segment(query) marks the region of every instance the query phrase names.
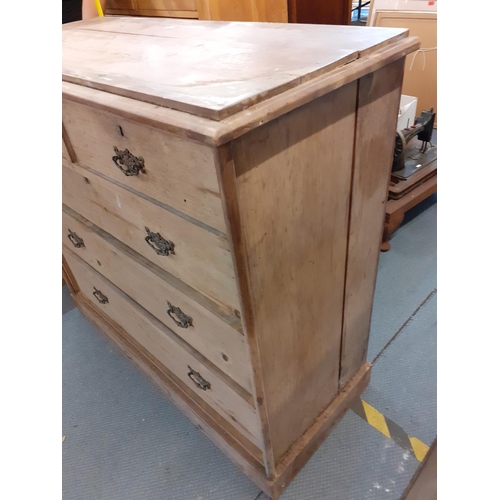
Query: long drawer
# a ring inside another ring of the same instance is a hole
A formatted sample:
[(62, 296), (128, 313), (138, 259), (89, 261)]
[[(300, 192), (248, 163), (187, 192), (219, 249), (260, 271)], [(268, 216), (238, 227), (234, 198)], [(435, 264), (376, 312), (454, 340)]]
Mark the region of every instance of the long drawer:
[(158, 206), (151, 202), (93, 174), (85, 177), (68, 168), (63, 168), (63, 203), (99, 227), (221, 306), (229, 314), (239, 315), (239, 302), (229, 244), (225, 237), (215, 234), (188, 221)]
[(199, 294), (149, 262), (109, 235), (67, 208), (63, 208), (63, 218), (62, 231), (63, 243), (81, 258), (142, 306), (250, 393), (252, 392), (250, 363), (240, 321), (236, 316), (226, 316), (222, 310)]
[(244, 436), (262, 450), (262, 443), (259, 420), (253, 405), (252, 397), (248, 394), (237, 392), (226, 383), (216, 369), (206, 366), (194, 353), (189, 351), (167, 328), (106, 279), (85, 263), (70, 250), (63, 248), (63, 254), (76, 281), (79, 292), (100, 309), (104, 314), (123, 328), (140, 344), (198, 395)]
[(77, 163), (85, 166), (173, 208), (222, 232), (226, 232), (213, 151), (211, 147), (173, 136), (154, 128), (128, 120), (108, 112), (97, 110), (83, 104), (63, 99), (63, 122), (66, 138), (74, 152)]

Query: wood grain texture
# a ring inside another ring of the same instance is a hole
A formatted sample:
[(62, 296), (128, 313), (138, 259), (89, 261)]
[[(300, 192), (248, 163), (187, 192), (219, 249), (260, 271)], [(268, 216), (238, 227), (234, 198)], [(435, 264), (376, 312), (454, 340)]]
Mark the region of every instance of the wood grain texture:
[[(130, 188), (145, 194), (222, 232), (226, 230), (221, 204), (212, 148), (176, 137), (154, 128), (81, 104), (63, 99), (63, 122), (66, 133), (73, 148), (78, 163), (96, 170)], [(123, 150), (128, 149), (133, 155), (144, 157), (145, 172), (135, 176), (125, 176), (111, 159), (116, 155), (114, 147)]]
[[(216, 120), (220, 120), (259, 102), (367, 55), (388, 42), (397, 40), (407, 35), (406, 30), (359, 27), (294, 25), (270, 23), (232, 23), (196, 21), (172, 19), (157, 19), (155, 24), (148, 19), (102, 18), (93, 22), (71, 23), (63, 26), (63, 80), (134, 98), (207, 117)], [(91, 38), (87, 30), (92, 30)]]
[(106, 335), (120, 351), (124, 355), (140, 369), (148, 378), (155, 385), (210, 439), (246, 474), (251, 477), (258, 484), (262, 484), (263, 488), (267, 488), (262, 465), (262, 451), (243, 436), (187, 385), (175, 375), (131, 336), (119, 325), (108, 317), (97, 307), (80, 293), (76, 293), (73, 298), (77, 307), (93, 325)]
[(106, 6), (106, 14), (111, 15), (151, 16), (180, 17), (198, 18), (196, 0), (110, 0)]
[(203, 20), (212, 20), (211, 5), (211, 0), (196, 0), (197, 7), (198, 19)]
[(63, 95), (68, 99), (108, 111), (131, 120), (163, 130), (176, 135), (212, 145), (222, 145), (309, 102), (400, 59), (416, 50), (420, 45), (418, 38), (410, 37), (396, 43), (388, 43), (372, 53), (332, 72), (318, 77), (297, 87), (282, 93), (222, 121), (218, 122), (172, 109), (165, 108), (110, 93), (103, 92), (66, 82), (62, 83)]
[(135, 364), (191, 421), (229, 457), (241, 471), (251, 478), (253, 482), (273, 500), (277, 500), (283, 491), (326, 438), (332, 427), (340, 420), (355, 398), (361, 395), (369, 380), (369, 365), (364, 365), (330, 406), (320, 415), (311, 428), (296, 444), (278, 465), (278, 475), (269, 481), (262, 466), (262, 454), (258, 448), (240, 434), (183, 382), (149, 353), (122, 328), (115, 322), (106, 316), (79, 292), (74, 298), (78, 309), (117, 346), (121, 352)]
[(383, 227), (394, 145), (394, 135), (389, 132), (396, 129), (398, 110), (400, 100), (404, 63), (404, 58), (364, 77), (359, 81), (355, 152), (350, 212), (348, 254), (346, 265), (345, 304), (344, 309), (340, 387), (344, 386), (365, 361), (366, 357), (377, 271)]
[[(239, 304), (230, 249), (226, 239), (193, 224), (142, 198), (91, 173), (80, 169), (81, 175), (70, 169), (63, 167), (63, 203), (146, 258), (206, 296), (225, 310), (227, 314), (239, 314)], [(147, 234), (145, 227), (154, 233), (159, 232), (163, 238), (172, 241), (175, 245), (175, 255), (163, 256), (157, 255), (145, 240)]]
[[(84, 262), (71, 251), (63, 248), (63, 253), (83, 295), (91, 301), (109, 317), (123, 328), (170, 370), (186, 384), (196, 388), (195, 384), (188, 376), (190, 366), (212, 385), (208, 390), (197, 390), (199, 396), (256, 446), (262, 448), (260, 427), (251, 396), (243, 397), (228, 386), (215, 369), (204, 364), (181, 344), (176, 336), (157, 320)], [(100, 304), (93, 296), (95, 287), (108, 298), (108, 303)]]
[(262, 430), (265, 472), (268, 479), (275, 476), (275, 463), (268, 422), (267, 404), (265, 397), (265, 391), (262, 374), (262, 365), (254, 325), (248, 262), (245, 246), (237, 192), (236, 172), (230, 143), (221, 147), (217, 148), (218, 168), (218, 173), (225, 216), (230, 238), (231, 247), (236, 273), (236, 279), (238, 286), (243, 325), (251, 360), (253, 375), (254, 400), (257, 405)]
[(239, 0), (235, 2), (231, 0), (112, 0), (107, 8), (106, 12), (113, 15), (120, 14), (136, 16), (175, 17), (198, 18), (202, 20), (233, 21), (273, 22), (287, 23), (287, 0)]
[(63, 287), (66, 283), (71, 294), (74, 295), (79, 292), (79, 289), (76, 281), (70, 270), (65, 258), (62, 254), (62, 265)]
[[(365, 358), (393, 140), (389, 131), (395, 128), (405, 56), (419, 47), (419, 40), (408, 36), (408, 31), (331, 26), (107, 17), (63, 27), (63, 98), (71, 119), (63, 129), (63, 203), (67, 206), (65, 219), (89, 244), (84, 250), (72, 247), (63, 231), (67, 273), (82, 307), (108, 329), (125, 351), (174, 399), (266, 494), (276, 500), (367, 384), (370, 368)], [(147, 176), (125, 179), (108, 157), (107, 148), (118, 140), (116, 146), (146, 158)], [(146, 227), (175, 243), (175, 256), (160, 257), (145, 243)], [(177, 332), (165, 309), (166, 296), (194, 320), (193, 326)], [(231, 3), (232, 15), (260, 15), (261, 0), (250, 0), (246, 5)], [(206, 391), (199, 390), (187, 376), (186, 362), (214, 385)], [(94, 283), (110, 298), (110, 303), (90, 305)], [(199, 0), (195, 9), (209, 11), (213, 0)], [(198, 186), (211, 185), (206, 200)], [(215, 222), (210, 208), (211, 199), (218, 208)]]
[(309, 428), (286, 454), (278, 465), (276, 472), (276, 478), (272, 484), (272, 492), (270, 496), (273, 500), (277, 499), (328, 436), (334, 425), (338, 423), (354, 402), (356, 398), (360, 396), (369, 383), (371, 371), (371, 364), (365, 363), (334, 400), (318, 417)]
[[(200, 295), (192, 292), (188, 295), (182, 292), (172, 284), (176, 282), (167, 273), (156, 270), (146, 261), (122, 244), (89, 222), (63, 207), (63, 217), (62, 234), (63, 244), (143, 307), (230, 377), (250, 394), (252, 391), (250, 363), (243, 334), (235, 330), (219, 317), (205, 308), (197, 300)], [(192, 325), (187, 328), (179, 327), (168, 314), (168, 302), (179, 308), (192, 319)], [(85, 247), (75, 248), (68, 237), (69, 231), (76, 233), (84, 242)]]
[(389, 241), (392, 235), (402, 223), (404, 219), (405, 213), (426, 199), (437, 191), (437, 174), (430, 177), (418, 184), (410, 191), (400, 198), (396, 199), (389, 199), (386, 205), (383, 238), (381, 245), (381, 251), (386, 251), (390, 250), (390, 245)]
[(240, 0), (236, 2), (233, 0), (210, 0), (210, 5), (211, 19), (221, 21), (263, 22), (284, 23), (288, 22), (287, 15), (287, 0)]
[(175, 10), (177, 11), (154, 10), (118, 9), (108, 13), (112, 15), (129, 16), (159, 17), (177, 18), (186, 19), (198, 19), (198, 15), (197, 11), (183, 11)]
[(67, 163), (71, 163), (76, 161), (76, 156), (70, 141), (66, 130), (63, 122), (62, 127), (62, 158), (63, 162)]
[(351, 175), (356, 97), (356, 84), (350, 84), (300, 109), (249, 133), (232, 144), (242, 231), (242, 243), (245, 249), (252, 305), (252, 319), (247, 327), (253, 328), (261, 360), (269, 430), (275, 461), (279, 459), (331, 402), (338, 392), (339, 355), (342, 324), (343, 291), (349, 197)]
[(156, 10), (179, 11), (196, 11), (196, 0), (135, 0), (136, 5), (137, 9), (142, 10)]

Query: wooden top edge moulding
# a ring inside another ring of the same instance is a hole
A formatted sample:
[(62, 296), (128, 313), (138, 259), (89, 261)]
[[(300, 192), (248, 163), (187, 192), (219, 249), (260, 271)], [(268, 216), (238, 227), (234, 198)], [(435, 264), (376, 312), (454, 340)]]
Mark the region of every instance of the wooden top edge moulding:
[(63, 25), (63, 38), (63, 81), (112, 93), (218, 121), (223, 120), (255, 105), (367, 56), (408, 36), (407, 29), (324, 25), (224, 22), (158, 18), (105, 17)]

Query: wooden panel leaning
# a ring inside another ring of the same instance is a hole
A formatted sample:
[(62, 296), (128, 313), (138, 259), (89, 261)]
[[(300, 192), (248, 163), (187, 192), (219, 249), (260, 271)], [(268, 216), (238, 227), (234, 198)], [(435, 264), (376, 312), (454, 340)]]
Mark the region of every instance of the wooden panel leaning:
[(284, 23), (288, 21), (288, 15), (287, 0), (178, 0), (107, 0), (106, 9), (106, 14), (111, 15), (151, 16), (166, 17), (195, 18), (207, 20), (268, 22), (279, 22)]
[[(110, 338), (149, 378), (273, 500), (277, 499), (369, 382), (370, 368), (366, 356), (375, 281), (405, 56), (420, 46), (405, 30), (327, 26), (259, 25), (159, 19), (109, 18), (67, 26), (63, 44), (63, 214), (64, 272), (79, 309)], [(175, 241), (174, 259), (153, 252), (145, 228), (162, 235), (153, 250)], [(142, 151), (152, 170), (149, 177), (133, 173)], [(131, 154), (118, 161), (127, 174), (110, 162), (114, 146)], [(93, 286), (114, 304), (102, 304)], [(92, 53), (80, 45), (84, 38)]]

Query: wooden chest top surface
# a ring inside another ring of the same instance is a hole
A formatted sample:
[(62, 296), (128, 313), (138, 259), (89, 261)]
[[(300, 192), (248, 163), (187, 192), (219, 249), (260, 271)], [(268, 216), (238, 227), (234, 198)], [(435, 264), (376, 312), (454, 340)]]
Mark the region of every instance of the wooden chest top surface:
[(385, 45), (408, 36), (406, 29), (341, 26), (264, 23), (236, 23), (190, 20), (117, 17), (105, 17), (92, 20), (63, 25), (63, 80), (214, 119), (221, 120), (266, 99), (365, 56)]

